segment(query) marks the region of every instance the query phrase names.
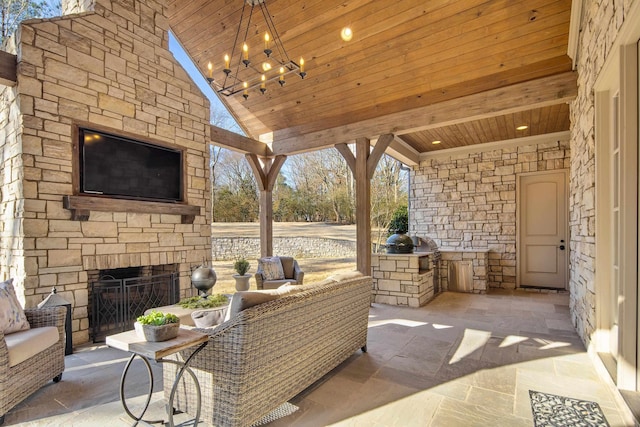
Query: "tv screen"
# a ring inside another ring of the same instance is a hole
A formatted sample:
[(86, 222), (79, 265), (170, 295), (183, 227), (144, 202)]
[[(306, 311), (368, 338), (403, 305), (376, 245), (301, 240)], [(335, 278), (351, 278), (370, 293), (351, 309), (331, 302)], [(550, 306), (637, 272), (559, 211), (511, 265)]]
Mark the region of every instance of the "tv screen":
[(182, 151), (88, 129), (79, 128), (80, 186), (81, 193), (111, 196), (121, 198), (162, 201), (182, 201), (182, 182), (183, 172)]

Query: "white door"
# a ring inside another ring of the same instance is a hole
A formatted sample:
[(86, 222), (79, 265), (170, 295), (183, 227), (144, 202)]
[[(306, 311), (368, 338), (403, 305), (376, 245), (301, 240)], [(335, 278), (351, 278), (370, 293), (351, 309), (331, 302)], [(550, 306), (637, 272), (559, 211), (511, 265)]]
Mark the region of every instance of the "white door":
[(518, 252), (519, 278), (518, 282), (520, 286), (529, 286), (562, 289), (567, 288), (568, 266), (568, 204), (567, 199), (568, 175), (566, 170), (559, 170), (523, 175), (519, 177), (518, 207), (519, 211)]

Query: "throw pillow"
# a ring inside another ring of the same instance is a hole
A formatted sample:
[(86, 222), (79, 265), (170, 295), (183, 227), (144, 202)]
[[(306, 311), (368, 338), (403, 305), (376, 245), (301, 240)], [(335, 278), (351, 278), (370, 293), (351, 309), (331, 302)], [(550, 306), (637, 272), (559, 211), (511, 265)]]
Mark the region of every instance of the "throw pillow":
[(30, 326), (24, 313), (24, 311), (17, 298), (13, 285), (12, 286), (13, 279), (8, 280), (0, 283), (0, 328), (4, 334), (30, 329)]
[(276, 288), (277, 295), (281, 297), (284, 296), (297, 293), (300, 292), (300, 286), (288, 282)]
[(279, 295), (270, 295), (272, 294), (256, 291), (239, 291), (234, 294), (224, 319), (225, 322), (229, 320), (242, 311), (256, 305), (277, 299)]
[(210, 309), (196, 310), (191, 313), (191, 317), (194, 322), (195, 326), (199, 328), (209, 328), (217, 325), (223, 322), (228, 306)]
[(258, 260), (259, 268), (262, 272), (264, 280), (285, 280), (284, 272), (281, 261), (279, 257), (271, 257), (269, 258), (262, 258)]

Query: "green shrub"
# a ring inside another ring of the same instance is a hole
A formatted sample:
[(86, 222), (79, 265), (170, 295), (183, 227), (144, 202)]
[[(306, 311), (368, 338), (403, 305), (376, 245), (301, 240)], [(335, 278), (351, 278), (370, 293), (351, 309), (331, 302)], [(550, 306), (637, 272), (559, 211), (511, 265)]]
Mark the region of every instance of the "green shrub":
[(183, 308), (194, 309), (204, 309), (213, 308), (221, 306), (228, 304), (228, 296), (221, 294), (215, 294), (205, 297), (197, 296), (181, 299), (177, 304)]
[(388, 235), (396, 234), (405, 234), (408, 230), (408, 207), (405, 205), (399, 205), (394, 212), (388, 228)]

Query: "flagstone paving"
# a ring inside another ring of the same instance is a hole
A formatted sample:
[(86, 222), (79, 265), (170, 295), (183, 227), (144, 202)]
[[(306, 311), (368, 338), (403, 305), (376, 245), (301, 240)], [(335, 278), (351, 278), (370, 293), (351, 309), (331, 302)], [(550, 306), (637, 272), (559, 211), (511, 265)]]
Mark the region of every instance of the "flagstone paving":
[[(367, 353), (356, 352), (351, 358), (291, 401), (300, 410), (269, 425), (274, 426), (447, 426), (533, 426), (529, 390), (598, 402), (611, 427), (634, 426), (634, 421), (616, 389), (604, 374), (604, 368), (588, 355), (570, 323), (567, 293), (544, 293), (493, 290), (487, 296), (447, 292), (439, 295), (426, 306), (416, 309), (375, 304), (371, 306)], [(73, 426), (134, 425), (125, 417), (118, 395), (120, 373), (127, 359), (127, 354), (107, 347), (87, 345), (66, 358), (66, 370), (61, 383), (48, 385), (6, 415), (6, 425), (42, 426), (57, 425)], [(146, 388), (143, 366), (134, 366), (129, 396), (139, 404)], [(150, 417), (162, 417), (164, 408), (163, 394), (158, 392), (153, 395)], [(155, 366), (157, 383), (161, 382), (160, 367)], [(186, 416), (182, 414), (181, 425), (189, 425)]]

